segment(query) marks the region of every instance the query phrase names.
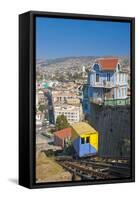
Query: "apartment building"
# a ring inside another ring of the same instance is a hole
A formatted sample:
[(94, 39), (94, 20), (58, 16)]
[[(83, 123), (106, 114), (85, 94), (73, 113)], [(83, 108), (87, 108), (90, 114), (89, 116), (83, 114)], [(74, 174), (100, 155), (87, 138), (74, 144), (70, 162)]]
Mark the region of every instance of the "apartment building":
[(56, 120), (59, 115), (63, 115), (66, 116), (67, 119), (69, 123), (72, 123), (81, 121), (82, 117), (82, 107), (81, 105), (77, 106), (65, 104), (61, 105), (61, 104), (59, 105), (55, 105), (54, 108), (54, 118), (56, 119), (54, 119), (56, 123)]

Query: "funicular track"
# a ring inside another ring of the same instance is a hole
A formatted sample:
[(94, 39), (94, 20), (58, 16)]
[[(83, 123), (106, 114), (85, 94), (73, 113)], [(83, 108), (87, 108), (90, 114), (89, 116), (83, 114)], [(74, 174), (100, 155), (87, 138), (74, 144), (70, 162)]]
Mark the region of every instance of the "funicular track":
[(111, 162), (111, 158), (110, 161), (110, 162), (103, 160), (98, 161), (94, 159), (84, 159), (76, 160), (71, 158), (67, 158), (61, 157), (63, 158), (58, 158), (56, 159), (59, 164), (68, 171), (75, 175), (77, 175), (81, 177), (83, 179), (89, 180), (102, 179), (108, 179), (125, 177), (129, 177), (130, 173), (130, 169), (129, 162), (125, 161), (127, 160), (123, 160), (120, 162)]

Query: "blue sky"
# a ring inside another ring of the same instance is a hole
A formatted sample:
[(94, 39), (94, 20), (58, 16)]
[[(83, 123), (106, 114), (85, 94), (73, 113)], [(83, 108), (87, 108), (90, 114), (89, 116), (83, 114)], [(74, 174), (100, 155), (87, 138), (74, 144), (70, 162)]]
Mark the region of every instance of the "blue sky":
[(37, 17), (36, 20), (36, 58), (44, 59), (64, 57), (75, 56), (102, 56), (111, 55), (115, 56), (130, 55), (130, 24), (126, 22), (125, 23), (121, 22), (111, 22), (99, 21), (85, 20), (63, 19), (55, 18)]

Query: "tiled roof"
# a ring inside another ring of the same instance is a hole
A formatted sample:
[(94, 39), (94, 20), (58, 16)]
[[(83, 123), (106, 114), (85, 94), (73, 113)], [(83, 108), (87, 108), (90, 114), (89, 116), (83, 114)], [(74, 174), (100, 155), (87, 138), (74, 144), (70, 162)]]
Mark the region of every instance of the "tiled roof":
[(71, 128), (66, 128), (59, 131), (55, 132), (54, 131), (54, 135), (55, 135), (61, 138), (71, 137)]
[(118, 59), (116, 58), (101, 58), (103, 59), (98, 59), (96, 62), (101, 65), (103, 71), (104, 70), (115, 70), (116, 66), (118, 62)]

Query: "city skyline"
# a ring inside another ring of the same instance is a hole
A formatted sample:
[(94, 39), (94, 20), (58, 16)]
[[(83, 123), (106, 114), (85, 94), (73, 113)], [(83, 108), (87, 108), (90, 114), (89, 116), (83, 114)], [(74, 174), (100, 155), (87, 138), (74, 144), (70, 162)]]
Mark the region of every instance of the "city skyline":
[(50, 59), (66, 57), (92, 56), (107, 56), (111, 55), (116, 56), (130, 56), (130, 24), (125, 22), (113, 22), (89, 20), (83, 20), (65, 19), (51, 18), (41, 17), (37, 17), (36, 20), (36, 59)]

